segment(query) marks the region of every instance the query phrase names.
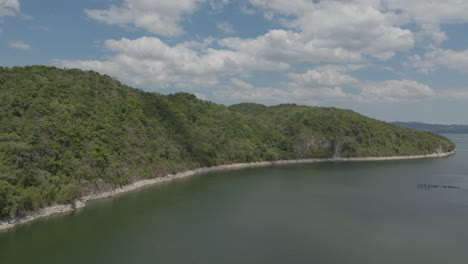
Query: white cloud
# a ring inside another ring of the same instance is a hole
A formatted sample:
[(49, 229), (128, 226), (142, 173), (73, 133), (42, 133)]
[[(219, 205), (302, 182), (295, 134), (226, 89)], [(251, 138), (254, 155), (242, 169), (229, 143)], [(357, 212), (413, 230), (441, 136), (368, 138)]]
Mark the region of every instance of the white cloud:
[(356, 70), (363, 66), (357, 65), (329, 65), (325, 66), (317, 67), (302, 74), (291, 73), (287, 74), (290, 81), (286, 83), (278, 83), (273, 87), (259, 87), (236, 78), (232, 78), (228, 84), (221, 90), (216, 91), (214, 95), (221, 99), (225, 97), (234, 99), (238, 101), (255, 101), (270, 104), (274, 104), (290, 102), (312, 105), (319, 105), (324, 101), (350, 100), (354, 100), (353, 95), (345, 93), (340, 86), (341, 85), (358, 83), (358, 80), (344, 73), (344, 72)]
[[(384, 1), (376, 0), (317, 1), (299, 0), (251, 0), (238, 6), (248, 14), (252, 14), (254, 7), (263, 12), (272, 19), (277, 18), (287, 29), (272, 29), (265, 34), (252, 38), (241, 38), (235, 37), (216, 40), (217, 48), (200, 42), (185, 42), (174, 45), (169, 45), (156, 38), (123, 39), (106, 41), (105, 47), (116, 54), (105, 61), (56, 61), (62, 63), (106, 71), (115, 71), (114, 75), (121, 75), (131, 83), (149, 85), (157, 81), (157, 85), (173, 87), (178, 86), (189, 87), (189, 80), (197, 80), (197, 84), (217, 84), (220, 77), (231, 77), (257, 70), (278, 71), (287, 70), (304, 63), (363, 63), (369, 56), (382, 60), (388, 60), (398, 52), (412, 49), (415, 45), (416, 36), (430, 36), (437, 45), (441, 43), (448, 37), (440, 29), (439, 24), (465, 20), (467, 12), (459, 11), (465, 9), (465, 4), (453, 0), (449, 0), (450, 4), (416, 1), (419, 5), (409, 1), (389, 0)], [(122, 4), (103, 10), (86, 10), (87, 14), (94, 19), (110, 24), (131, 25), (142, 28), (150, 32), (166, 36), (175, 36), (181, 34), (183, 30), (180, 24), (186, 15), (194, 14), (201, 3), (208, 3), (215, 12), (231, 2), (224, 0), (190, 0), (176, 1), (124, 0)], [(289, 76), (297, 83), (301, 77), (305, 81), (341, 85), (341, 79), (354, 80), (351, 76), (330, 69), (325, 71), (312, 70), (304, 74), (294, 74)], [(428, 53), (425, 58), (412, 57), (412, 63), (421, 70), (435, 68), (445, 64), (436, 60), (434, 53)], [(402, 26), (415, 21), (420, 24), (420, 31), (415, 34)], [(229, 34), (235, 31), (230, 23), (217, 23), (218, 29)], [(463, 64), (463, 59), (457, 58), (456, 66)], [(128, 69), (136, 69), (133, 74), (128, 74)], [(107, 64), (116, 64), (109, 69)], [(440, 10), (431, 10), (435, 6)]]
[(424, 43), (425, 39), (429, 37), (429, 43), (434, 43), (429, 45), (436, 45), (438, 46), (448, 39), (448, 37), (445, 32), (444, 32), (440, 29), (440, 25), (434, 24), (422, 24), (424, 25), (420, 25), (421, 29), (416, 35), (419, 42)]
[[(301, 79), (296, 83), (294, 77), (291, 83), (281, 84), (275, 87), (259, 87), (236, 78), (233, 78), (219, 89), (215, 90), (213, 93), (217, 100), (225, 100), (228, 98), (237, 102), (253, 101), (268, 104), (274, 104), (291, 102), (310, 105), (320, 105), (332, 102), (336, 103), (345, 101), (349, 102), (370, 104), (387, 103), (397, 104), (406, 103), (411, 103), (423, 100), (431, 99), (437, 96), (433, 89), (425, 85), (415, 81), (407, 80), (394, 80), (371, 82), (353, 79), (351, 82), (359, 91), (357, 94), (345, 92), (342, 87), (331, 85), (321, 85), (315, 82), (309, 83), (303, 83)], [(458, 95), (462, 94), (466, 96), (466, 92), (458, 91)], [(447, 97), (449, 93), (444, 93), (443, 97)]]
[(19, 13), (20, 8), (20, 4), (19, 0), (0, 0), (0, 17), (5, 16), (13, 16)]
[(418, 55), (414, 55), (410, 57), (409, 65), (415, 68), (423, 73), (427, 73), (431, 72), (440, 68), (448, 68), (456, 70), (461, 72), (468, 73), (468, 49), (460, 51), (449, 50), (441, 49), (434, 49), (429, 51), (422, 57)]
[(337, 86), (353, 84), (357, 83), (358, 81), (357, 79), (349, 75), (345, 74), (340, 70), (335, 67), (325, 67), (312, 70), (310, 70), (303, 74), (298, 74), (292, 73), (288, 74), (289, 77), (294, 84), (302, 87), (322, 85), (331, 86)]
[[(309, 104), (318, 104), (324, 101), (336, 101), (345, 100), (370, 103), (405, 103), (441, 96), (428, 86), (412, 80), (363, 81), (353, 76), (352, 71), (364, 68), (371, 57), (383, 61), (390, 59), (398, 53), (428, 44), (437, 47), (447, 39), (446, 33), (441, 30), (443, 24), (468, 21), (468, 5), (459, 0), (436, 1), (370, 0), (331, 0), (325, 1), (297, 0), (252, 0), (239, 3), (226, 0), (184, 0), (178, 1), (124, 0), (104, 10), (85, 10), (91, 18), (108, 24), (129, 25), (166, 37), (178, 36), (183, 33), (182, 22), (202, 6), (212, 10), (216, 14), (222, 12), (225, 5), (236, 3), (243, 14), (252, 15), (258, 13), (276, 22), (276, 29), (270, 29), (264, 34), (249, 38), (236, 37), (179, 42), (165, 42), (155, 37), (143, 37), (135, 39), (106, 40), (103, 46), (114, 55), (101, 60), (55, 60), (54, 65), (65, 67), (75, 67), (95, 70), (114, 76), (132, 85), (149, 89), (190, 89), (200, 97), (209, 98), (208, 93), (220, 99), (229, 97), (241, 101), (256, 101), (266, 103), (278, 103), (288, 101)], [(433, 48), (422, 56), (412, 56), (409, 65), (426, 72), (445, 67), (468, 72), (468, 51), (455, 51)], [(283, 82), (271, 85), (255, 86), (255, 71), (269, 71), (285, 78)], [(221, 22), (216, 24), (217, 28), (227, 34), (236, 32), (230, 23)], [(307, 65), (330, 64), (335, 65), (317, 66), (299, 73), (294, 71)], [(380, 68), (385, 68), (382, 62), (378, 62)]]
[(18, 49), (23, 50), (29, 50), (31, 49), (30, 45), (24, 42), (20, 41), (16, 41), (14, 42), (10, 42), (9, 45), (10, 48)]
[[(288, 74), (290, 81), (287, 88), (297, 95), (297, 98), (305, 97), (314, 98), (322, 100), (346, 100), (350, 102), (371, 103), (404, 103), (418, 101), (434, 97), (436, 93), (429, 86), (410, 80), (364, 81), (351, 76), (347, 72), (363, 69), (364, 65), (326, 65), (328, 66), (317, 67), (302, 74), (298, 74), (292, 73)], [(349, 93), (344, 91), (342, 87), (353, 87), (357, 92)]]
[(221, 48), (212, 48), (213, 39), (201, 42), (189, 41), (170, 46), (156, 37), (144, 37), (132, 40), (124, 38), (119, 40), (108, 40), (103, 43), (107, 50), (112, 51), (114, 55), (105, 60), (86, 61), (60, 60), (53, 61), (57, 66), (74, 67), (96, 70), (119, 78), (133, 85), (157, 88), (165, 88), (169, 87), (188, 88), (195, 86), (211, 86), (217, 84), (220, 78), (247, 75), (257, 70), (266, 71), (281, 71), (286, 70), (297, 64), (309, 62), (353, 62), (363, 60), (358, 53), (352, 53), (339, 48), (330, 49), (323, 47), (315, 47), (313, 43), (303, 45), (300, 34), (282, 30), (273, 30), (262, 36), (252, 39), (228, 38), (219, 40), (215, 43)]
[(230, 3), (230, 0), (179, 0), (175, 1), (171, 0), (122, 0), (122, 3), (118, 5), (112, 5), (107, 9), (86, 9), (85, 13), (91, 18), (104, 23), (114, 25), (126, 26), (130, 25), (144, 30), (147, 32), (168, 37), (180, 36), (184, 31), (181, 25), (188, 15), (195, 13), (199, 9), (200, 5), (206, 3), (211, 7), (211, 13), (216, 14), (222, 12), (223, 8)]
[[(250, 0), (251, 4), (264, 12), (265, 16), (271, 19), (275, 18), (286, 26), (300, 29), (308, 37), (327, 43), (331, 47), (338, 46), (348, 50), (358, 50), (368, 55), (384, 60), (392, 57), (396, 52), (410, 49), (415, 45), (416, 35), (422, 44), (427, 40), (436, 45), (442, 44), (447, 38), (446, 33), (441, 30), (441, 25), (457, 23), (468, 23), (468, 1), (456, 0), (438, 1), (416, 0), (338, 0), (318, 1), (296, 0)], [(403, 27), (413, 23), (417, 25), (413, 32)]]
[(253, 57), (248, 54), (227, 49), (213, 49), (208, 46), (211, 41), (203, 42), (196, 42), (190, 41), (171, 46), (154, 37), (144, 37), (133, 40), (124, 38), (119, 40), (105, 40), (105, 48), (116, 54), (105, 61), (55, 60), (53, 64), (64, 67), (73, 67), (94, 70), (114, 76), (133, 85), (149, 87), (153, 89), (170, 88), (175, 87), (188, 89), (202, 86), (209, 88), (218, 83), (220, 78), (227, 76), (241, 75), (254, 70), (279, 70), (287, 68), (287, 65), (268, 60), (264, 58)]
[[(268, 33), (255, 39), (237, 39), (237, 43), (244, 41), (248, 45), (260, 44), (266, 49), (271, 48), (266, 41), (279, 41), (278, 37), (288, 43), (287, 47), (294, 49), (292, 53), (298, 53), (303, 51), (307, 54), (315, 53), (312, 59), (320, 61), (335, 57), (332, 61), (337, 61), (336, 57), (348, 57), (361, 58), (363, 54), (383, 60), (393, 57), (396, 52), (411, 49), (414, 45), (414, 36), (410, 30), (399, 28), (400, 21), (393, 12), (384, 13), (380, 7), (380, 1), (325, 1), (315, 4), (309, 1), (301, 0), (251, 0), (250, 4), (264, 10), (266, 16), (272, 19), (275, 15), (293, 17), (293, 19), (283, 19), (285, 25), (294, 29), (290, 30), (272, 30)], [(184, 31), (180, 25), (186, 15), (194, 14), (199, 4), (207, 0), (160, 1), (140, 0), (126, 0), (119, 6), (113, 6), (105, 10), (85, 10), (91, 18), (110, 24), (131, 25), (144, 29), (149, 32), (165, 36), (178, 36)], [(225, 0), (212, 0), (207, 2), (217, 11), (229, 2)], [(218, 23), (217, 27), (226, 33), (232, 33), (233, 29), (230, 24)], [(241, 10), (251, 13), (246, 4), (240, 4)], [(232, 49), (237, 49), (225, 41), (224, 43)]]
[[(312, 105), (320, 105), (325, 102), (347, 100), (352, 100), (352, 96), (344, 92), (341, 87), (337, 86), (318, 86), (312, 87), (296, 86), (291, 83), (289, 83), (286, 91), (287, 97), (289, 102), (296, 102), (301, 104)], [(282, 100), (282, 97), (277, 99)]]
[(411, 49), (415, 43), (413, 34), (410, 30), (401, 28), (401, 20), (392, 12), (384, 12), (380, 7), (380, 1), (322, 1), (316, 4), (310, 1), (298, 0), (250, 0), (252, 4), (265, 11), (269, 17), (276, 14), (284, 25), (299, 30), (303, 43), (313, 43), (315, 47), (339, 48), (346, 51), (374, 57), (382, 60), (386, 60), (394, 56), (396, 52)]
[(411, 49), (414, 45), (414, 37), (411, 31), (396, 26), (396, 21), (391, 14), (384, 14), (379, 10), (371, 6), (327, 2), (319, 7), (300, 18), (300, 26), (306, 35), (319, 41), (326, 45), (334, 47), (341, 47), (347, 50), (356, 51), (384, 60), (391, 58), (396, 52)]
[[(290, 69), (293, 64), (315, 60), (352, 60), (353, 57), (332, 56), (333, 52), (326, 53), (324, 50), (305, 52), (295, 42), (287, 41), (300, 35), (286, 31), (272, 31), (258, 38), (249, 40), (232, 38), (222, 39), (217, 42), (222, 48), (218, 49), (212, 48), (213, 39), (200, 42), (189, 41), (170, 46), (156, 37), (144, 37), (133, 40), (124, 38), (119, 40), (107, 40), (104, 44), (106, 49), (115, 54), (106, 60), (91, 60), (87, 61), (73, 60), (57, 60), (52, 63), (59, 67), (90, 69), (114, 76), (127, 83), (151, 90), (176, 89), (191, 90), (201, 95), (210, 93), (218, 99), (229, 97), (234, 100), (256, 101), (265, 103), (296, 102), (307, 104), (318, 104), (323, 101), (348, 100), (366, 102), (405, 102), (428, 97), (433, 94), (432, 89), (415, 81), (401, 80), (394, 80), (382, 82), (366, 82), (351, 76), (349, 72), (364, 68), (362, 64), (341, 64), (320, 66), (302, 73), (288, 73), (289, 82), (278, 83), (273, 87), (258, 87), (242, 80), (241, 78), (250, 78), (256, 70), (281, 72)], [(361, 93), (355, 94), (347, 94), (342, 87), (354, 87)]]
[(420, 35), (429, 37), (437, 46), (444, 42), (447, 38), (446, 34), (439, 27), (444, 24), (463, 23), (468, 23), (468, 1), (458, 0), (431, 1), (423, 0), (388, 0), (385, 2), (388, 9), (399, 11), (399, 16), (415, 23), (421, 28)]
[(219, 41), (219, 45), (250, 56), (278, 63), (288, 69), (291, 65), (308, 62), (312, 62), (316, 63), (323, 62), (358, 62), (363, 59), (360, 53), (344, 49), (341, 47), (330, 47), (326, 45), (322, 45), (313, 40), (307, 40), (303, 34), (285, 30), (270, 30), (269, 32), (254, 39), (230, 38), (226, 38)]
[(225, 22), (218, 22), (216, 25), (218, 29), (222, 31), (223, 33), (227, 34), (231, 34), (236, 32), (234, 28), (231, 23)]
[[(297, 94), (297, 98), (306, 97), (310, 97), (322, 100), (335, 101), (343, 101), (363, 103), (405, 103), (419, 101), (433, 98), (437, 95), (433, 89), (428, 86), (412, 80), (396, 80), (374, 81), (367, 81), (356, 78), (348, 73), (354, 71), (364, 68), (364, 65), (352, 65), (328, 65), (316, 67), (301, 74), (292, 73), (288, 74), (290, 81), (287, 86), (289, 90)], [(353, 88), (353, 92), (346, 92), (343, 88), (346, 87)]]
[(362, 82), (359, 86), (361, 93), (357, 96), (357, 100), (360, 101), (372, 103), (405, 103), (423, 100), (425, 99), (432, 98), (435, 94), (434, 90), (426, 85), (410, 80), (387, 80), (389, 81), (373, 82)]
[(278, 87), (260, 87), (236, 78), (232, 78), (218, 89), (213, 91), (213, 96), (219, 100), (226, 100), (226, 98), (235, 102), (257, 102), (269, 105), (283, 103), (297, 103), (311, 105), (318, 105), (325, 100), (334, 100), (346, 98), (346, 94), (342, 91), (340, 87), (323, 87), (305, 88), (288, 84), (279, 85)]
[(180, 25), (186, 15), (194, 13), (197, 9), (199, 3), (204, 2), (204, 0), (180, 0), (176, 1), (170, 0), (160, 0), (156, 1), (148, 0), (124, 0), (120, 6), (116, 6), (112, 5), (109, 9), (101, 10), (96, 9), (92, 10), (85, 10), (85, 13), (90, 17), (101, 22), (118, 25), (132, 25), (152, 33), (164, 36), (176, 36), (182, 34), (183, 30)]
[(344, 6), (363, 6), (371, 8), (394, 15), (401, 23), (407, 23), (412, 20), (420, 24), (438, 24), (453, 23), (468, 22), (468, 2), (461, 0), (428, 1), (428, 0), (335, 0), (320, 1), (298, 0), (250, 0), (251, 4), (268, 12), (273, 12), (277, 15), (301, 17), (310, 11), (328, 5), (335, 6), (339, 5)]
[(260, 87), (246, 82), (237, 78), (232, 78), (226, 83), (222, 85), (212, 93), (215, 98), (219, 100), (224, 100), (228, 99), (234, 102), (255, 102), (267, 104), (274, 104), (279, 103), (279, 99), (285, 102), (287, 94), (286, 92), (280, 89), (269, 87)]
[(388, 9), (402, 11), (402, 15), (406, 15), (420, 24), (431, 24), (435, 25), (439, 24), (468, 22), (468, 1), (460, 0), (429, 1), (427, 0), (386, 0), (385, 3)]

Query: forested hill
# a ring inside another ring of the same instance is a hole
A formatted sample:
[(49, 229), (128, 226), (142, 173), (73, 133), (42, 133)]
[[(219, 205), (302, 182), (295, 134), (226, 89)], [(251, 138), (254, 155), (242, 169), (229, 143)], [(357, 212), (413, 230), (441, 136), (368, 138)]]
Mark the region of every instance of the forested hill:
[(468, 125), (458, 125), (454, 124), (452, 125), (432, 124), (417, 122), (393, 122), (393, 124), (399, 125), (405, 127), (419, 130), (423, 131), (427, 131), (435, 133), (447, 134), (468, 133)]
[(365, 117), (348, 110), (287, 105), (269, 107), (253, 104), (241, 104), (228, 107), (197, 99), (194, 95), (183, 93), (168, 95), (144, 92), (124, 85), (109, 77), (91, 71), (65, 70), (42, 66), (0, 68), (0, 218), (16, 217), (38, 208), (57, 203), (70, 203), (84, 194), (106, 190), (144, 178), (152, 178), (192, 168), (223, 164), (271, 160), (328, 157), (340, 156), (346, 157), (410, 155), (454, 150), (454, 144), (443, 137), (400, 127)]

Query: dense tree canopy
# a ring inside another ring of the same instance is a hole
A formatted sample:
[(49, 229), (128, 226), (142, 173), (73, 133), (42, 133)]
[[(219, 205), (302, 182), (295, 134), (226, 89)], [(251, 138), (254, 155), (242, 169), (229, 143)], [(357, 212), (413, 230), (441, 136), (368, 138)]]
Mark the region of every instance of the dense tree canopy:
[(454, 150), (454, 144), (445, 138), (429, 133), (416, 131), (368, 118), (348, 110), (290, 105), (266, 106), (247, 103), (227, 107), (198, 99), (193, 95), (185, 93), (166, 95), (145, 92), (123, 85), (113, 78), (92, 71), (66, 70), (42, 66), (0, 68), (0, 219), (22, 216), (31, 211), (51, 204), (72, 202), (82, 195), (118, 187), (139, 179), (157, 177), (191, 168), (243, 162), (339, 156), (344, 157), (411, 155)]

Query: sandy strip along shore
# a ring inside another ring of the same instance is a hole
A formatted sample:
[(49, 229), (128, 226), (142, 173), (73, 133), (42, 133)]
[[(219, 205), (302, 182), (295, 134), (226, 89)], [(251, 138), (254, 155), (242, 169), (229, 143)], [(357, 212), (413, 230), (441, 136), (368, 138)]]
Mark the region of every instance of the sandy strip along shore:
[(169, 175), (152, 179), (141, 180), (114, 190), (85, 196), (82, 197), (75, 202), (75, 206), (70, 205), (72, 204), (50, 206), (39, 210), (23, 218), (14, 220), (10, 222), (0, 222), (0, 231), (9, 229), (17, 225), (32, 221), (36, 219), (48, 216), (72, 211), (73, 210), (84, 207), (88, 201), (114, 196), (123, 193), (135, 190), (142, 187), (189, 177), (198, 174), (208, 172), (232, 169), (238, 169), (252, 167), (262, 167), (274, 165), (289, 164), (312, 163), (336, 161), (344, 162), (357, 161), (373, 161), (396, 160), (431, 158), (447, 157), (456, 153), (453, 150), (452, 152), (410, 156), (375, 157), (345, 158), (306, 159), (294, 160), (286, 160), (245, 163), (223, 165), (205, 168), (201, 168), (178, 173), (173, 175)]

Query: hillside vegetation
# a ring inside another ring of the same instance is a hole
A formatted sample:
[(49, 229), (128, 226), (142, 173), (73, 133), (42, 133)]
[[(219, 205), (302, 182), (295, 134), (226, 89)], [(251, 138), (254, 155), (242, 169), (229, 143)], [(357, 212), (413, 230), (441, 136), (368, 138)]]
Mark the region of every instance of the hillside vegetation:
[(198, 167), (235, 163), (304, 158), (412, 155), (451, 151), (456, 146), (444, 137), (404, 128), (368, 118), (348, 110), (300, 106), (288, 104), (269, 107), (256, 104), (240, 104), (227, 107), (198, 99), (193, 95), (185, 93), (166, 95), (145, 92), (128, 87), (109, 77), (91, 71), (65, 70), (42, 66), (0, 68), (0, 219), (20, 217), (33, 210), (56, 203), (71, 203), (80, 196), (118, 187), (139, 179), (159, 177), (167, 174)]

